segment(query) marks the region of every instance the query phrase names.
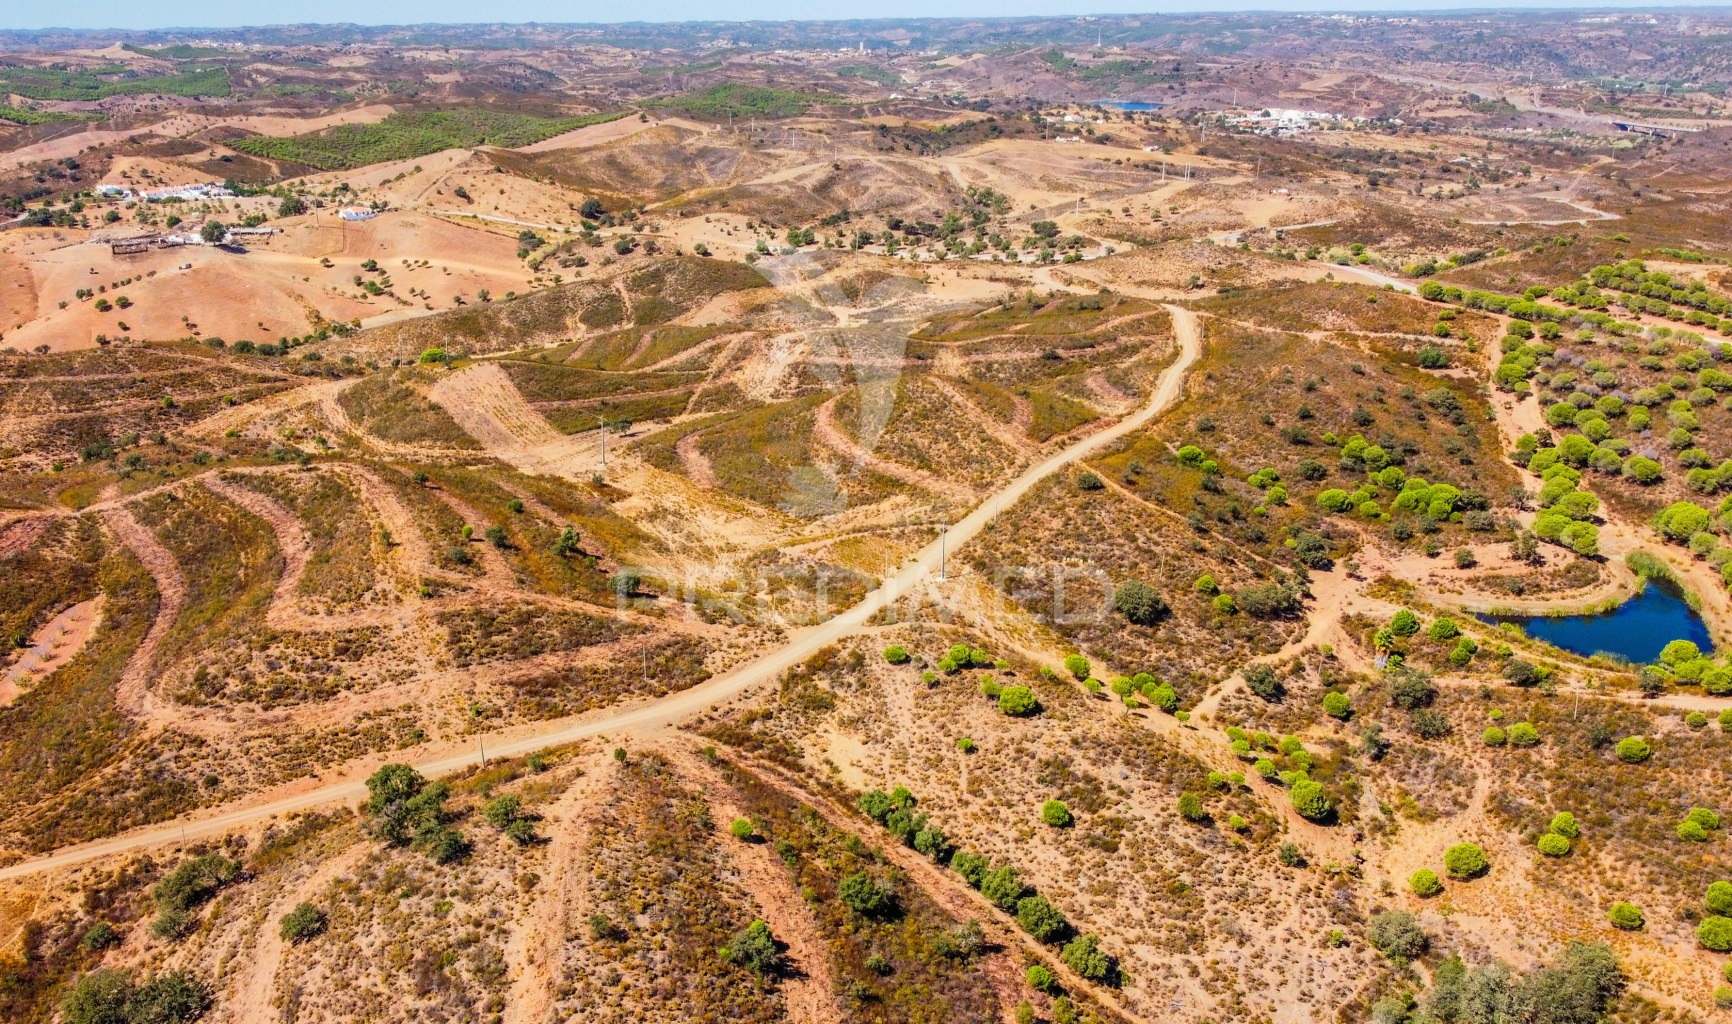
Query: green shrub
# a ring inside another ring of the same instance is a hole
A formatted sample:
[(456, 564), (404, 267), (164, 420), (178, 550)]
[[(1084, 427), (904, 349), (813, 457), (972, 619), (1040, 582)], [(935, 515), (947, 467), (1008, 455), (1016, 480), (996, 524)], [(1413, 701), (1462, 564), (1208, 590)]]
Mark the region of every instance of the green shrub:
[(1420, 631), (1420, 622), (1417, 616), (1411, 610), (1401, 609), (1392, 617), (1389, 628), (1398, 637), (1412, 637)]
[(1702, 946), (1716, 952), (1732, 952), (1732, 917), (1717, 915), (1709, 915), (1701, 921), (1697, 929), (1697, 937)]
[(888, 913), (894, 905), (892, 894), (864, 872), (855, 872), (844, 877), (838, 885), (838, 893), (845, 906), (854, 913), (864, 917), (879, 917)]
[(96, 952), (110, 948), (120, 943), (121, 938), (118, 932), (106, 921), (97, 921), (88, 929), (80, 940), (79, 944), (82, 949), (88, 952)]
[(1318, 821), (1326, 820), (1332, 812), (1332, 807), (1321, 785), (1308, 779), (1294, 783), (1289, 793), (1289, 800), (1294, 809), (1309, 820)]
[(951, 868), (959, 874), (973, 888), (980, 889), (989, 869), (989, 863), (986, 857), (969, 851), (964, 851), (954, 855), (951, 860)]
[(1072, 940), (1062, 948), (1061, 957), (1065, 964), (1089, 981), (1106, 981), (1113, 973), (1113, 961), (1101, 950), (1098, 936), (1093, 933), (1089, 933)]
[(1575, 817), (1571, 812), (1558, 812), (1552, 819), (1549, 826), (1551, 831), (1570, 839), (1579, 837), (1579, 827)]
[(737, 818), (730, 824), (730, 832), (733, 837), (742, 841), (750, 839), (756, 833), (752, 822), (745, 818)]
[(327, 927), (327, 917), (324, 912), (309, 902), (302, 902), (280, 920), (280, 936), (283, 941), (294, 943), (304, 942), (322, 933)]
[(890, 796), (875, 788), (864, 793), (857, 802), (857, 808), (865, 815), (881, 823), (895, 806)]
[(1414, 894), (1422, 898), (1428, 898), (1441, 892), (1443, 888), (1442, 884), (1435, 872), (1427, 868), (1422, 868), (1414, 873), (1409, 880), (1410, 887)]
[(1442, 642), (1455, 639), (1461, 634), (1458, 624), (1453, 619), (1446, 617), (1440, 617), (1434, 621), (1427, 631), (1429, 638), (1435, 641)]
[(1639, 908), (1629, 902), (1619, 902), (1612, 905), (1608, 911), (1608, 919), (1613, 926), (1622, 930), (1631, 931), (1643, 929), (1645, 921), (1644, 916)]
[(1501, 746), (1506, 742), (1507, 736), (1503, 729), (1495, 725), (1487, 728), (1482, 735), (1482, 740), (1485, 745), (1491, 747)]
[(1322, 706), (1325, 713), (1334, 718), (1344, 721), (1351, 717), (1353, 710), (1352, 702), (1345, 694), (1335, 691), (1330, 691), (1322, 697)]
[(1570, 851), (1570, 843), (1568, 839), (1554, 832), (1549, 832), (1539, 837), (1537, 847), (1540, 853), (1550, 857), (1559, 857), (1567, 855)]
[(1283, 842), (1278, 849), (1278, 861), (1285, 867), (1292, 868), (1302, 866), (1305, 862), (1303, 853), (1297, 845), (1291, 842)]
[(1707, 808), (1699, 807), (1693, 807), (1687, 814), (1687, 820), (1694, 822), (1706, 831), (1713, 831), (1721, 828), (1721, 819), (1717, 812)]
[(1091, 666), (1089, 660), (1080, 654), (1073, 654), (1066, 657), (1064, 663), (1065, 667), (1079, 681), (1088, 677), (1091, 673)]
[(1013, 716), (1022, 716), (1035, 712), (1039, 706), (1038, 701), (1030, 688), (1025, 686), (1011, 686), (1003, 689), (998, 698), (998, 706), (1003, 713)]
[(1537, 745), (1540, 741), (1540, 736), (1536, 728), (1528, 722), (1520, 722), (1511, 726), (1509, 730), (1509, 740), (1512, 745), (1518, 747), (1531, 747)]
[(1371, 945), (1391, 959), (1400, 962), (1410, 961), (1422, 955), (1428, 947), (1428, 938), (1413, 915), (1403, 910), (1372, 914), (1367, 930), (1367, 939)]
[(1481, 848), (1474, 843), (1463, 843), (1449, 847), (1445, 854), (1445, 867), (1449, 876), (1458, 880), (1472, 879), (1484, 873), (1488, 867), (1488, 862)]
[(1177, 808), (1181, 817), (1187, 821), (1194, 822), (1201, 822), (1207, 818), (1207, 812), (1200, 797), (1194, 793), (1183, 793), (1178, 800)]
[(892, 644), (884, 649), (883, 656), (888, 663), (898, 665), (908, 663), (912, 657), (909, 651), (902, 644)]
[(1704, 900), (1706, 907), (1711, 914), (1732, 917), (1732, 882), (1720, 880), (1712, 883), (1707, 887)]
[(1014, 911), (1017, 904), (1027, 891), (1020, 879), (1019, 871), (1007, 864), (987, 872), (982, 878), (979, 888), (982, 894), (992, 902), (1007, 911)]
[(1044, 966), (1039, 964), (1029, 965), (1025, 973), (1025, 980), (1030, 987), (1042, 992), (1051, 992), (1058, 987), (1057, 980), (1050, 970)]
[(1247, 686), (1257, 696), (1271, 703), (1280, 701), (1283, 695), (1283, 689), (1272, 667), (1265, 664), (1252, 664), (1244, 667), (1242, 673)]
[(1709, 837), (1708, 832), (1701, 827), (1697, 822), (1688, 819), (1679, 823), (1675, 829), (1677, 837), (1682, 841), (1693, 842), (1706, 842)]
[(1651, 755), (1651, 747), (1645, 740), (1639, 737), (1631, 736), (1619, 741), (1616, 747), (1616, 755), (1620, 761), (1631, 764), (1636, 764), (1646, 761)]
[(129, 976), (119, 970), (103, 969), (83, 975), (72, 986), (61, 1003), (62, 1017), (65, 1024), (126, 1024), (126, 1003), (134, 991)]
[(1130, 622), (1137, 625), (1152, 626), (1171, 613), (1168, 604), (1153, 588), (1142, 582), (1133, 580), (1115, 588), (1113, 595), (1113, 607)]
[(1060, 800), (1054, 799), (1044, 802), (1041, 811), (1041, 819), (1046, 825), (1057, 828), (1069, 827), (1073, 822), (1073, 817), (1067, 806)]
[(778, 973), (782, 966), (782, 959), (771, 930), (763, 920), (756, 920), (734, 935), (718, 952), (720, 957), (727, 962), (743, 967), (762, 977), (768, 977)]
[(1019, 926), (1032, 937), (1041, 942), (1056, 941), (1064, 935), (1069, 926), (1063, 915), (1043, 896), (1036, 895), (1019, 899), (1016, 908), (1016, 915)]

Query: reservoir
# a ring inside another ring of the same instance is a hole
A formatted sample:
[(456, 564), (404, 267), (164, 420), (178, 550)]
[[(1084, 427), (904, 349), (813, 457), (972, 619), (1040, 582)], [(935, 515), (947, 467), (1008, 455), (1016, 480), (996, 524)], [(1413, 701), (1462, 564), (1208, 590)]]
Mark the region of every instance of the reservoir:
[(1585, 657), (1604, 652), (1639, 664), (1654, 662), (1665, 644), (1678, 639), (1693, 641), (1706, 653), (1714, 648), (1708, 629), (1701, 618), (1670, 585), (1650, 582), (1639, 595), (1602, 614), (1552, 617), (1538, 616), (1478, 616), (1489, 623), (1511, 622), (1521, 627), (1530, 636)]

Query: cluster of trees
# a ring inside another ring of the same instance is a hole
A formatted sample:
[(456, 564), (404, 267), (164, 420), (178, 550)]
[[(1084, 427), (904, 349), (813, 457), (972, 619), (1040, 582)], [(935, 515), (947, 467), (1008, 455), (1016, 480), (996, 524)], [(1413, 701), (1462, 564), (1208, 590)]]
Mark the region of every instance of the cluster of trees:
[(1705, 842), (1710, 838), (1710, 833), (1717, 831), (1721, 828), (1721, 819), (1719, 814), (1711, 809), (1700, 807), (1693, 807), (1682, 821), (1676, 826), (1676, 833), (1679, 839), (1684, 841)]
[(158, 913), (151, 926), (153, 934), (165, 938), (179, 938), (191, 929), (196, 911), (225, 887), (241, 879), (243, 873), (240, 863), (213, 852), (183, 862), (153, 887), (152, 896)]
[(948, 862), (955, 849), (942, 829), (930, 823), (926, 815), (915, 810), (917, 800), (907, 788), (899, 786), (887, 794), (876, 788), (866, 791), (858, 800), (857, 807), (861, 812), (882, 826), (906, 845), (940, 863)]
[(1572, 841), (1580, 836), (1579, 826), (1575, 817), (1569, 812), (1560, 812), (1551, 819), (1547, 832), (1540, 836), (1535, 845), (1543, 855), (1555, 857), (1566, 856), (1570, 851)]
[(64, 1024), (187, 1024), (202, 1017), (212, 1003), (209, 988), (203, 980), (184, 969), (149, 975), (143, 982), (135, 982), (130, 973), (112, 969), (101, 969), (82, 976), (73, 985), (63, 1001), (61, 1018)]
[[(1141, 700), (1170, 714), (1178, 711), (1178, 697), (1173, 687), (1156, 676), (1145, 672), (1139, 672), (1132, 676), (1119, 676), (1114, 678), (1110, 685), (1111, 692), (1128, 707), (1135, 707)], [(1089, 680), (1095, 684), (1091, 689), (1099, 686), (1098, 681)]]
[[(1118, 972), (1116, 961), (1102, 950), (1098, 936), (1092, 933), (1079, 935), (1058, 909), (1022, 881), (1019, 871), (1007, 862), (993, 867), (985, 856), (968, 851), (955, 854), (951, 861), (952, 869), (1001, 909), (1014, 916), (1022, 929), (1038, 941), (1061, 946), (1060, 955), (1065, 964), (1085, 979), (1111, 984), (1116, 983)], [(1048, 972), (1048, 985), (1055, 985)]]
[[(1507, 1021), (1529, 1021), (1547, 1024), (1598, 1024), (1612, 1013), (1625, 984), (1623, 972), (1615, 954), (1605, 945), (1573, 942), (1549, 965), (1519, 978), (1500, 960), (1470, 969), (1458, 955), (1451, 955), (1433, 968), (1431, 989), (1419, 999), (1405, 992), (1381, 998), (1372, 1006), (1371, 1019), (1382, 1024), (1485, 1024)], [(1399, 912), (1374, 916), (1371, 929), (1396, 952), (1383, 950), (1394, 959), (1413, 959), (1403, 954), (1416, 951), (1422, 956), (1429, 943), (1415, 920)]]
[(403, 764), (387, 764), (367, 779), (369, 798), (365, 808), (370, 830), (374, 836), (392, 845), (405, 845), (427, 854), (437, 863), (451, 863), (467, 856), (471, 847), (460, 831), (450, 826), (445, 803), (449, 796), (449, 786), (441, 781), (429, 782), (411, 767)]
[(1668, 643), (1662, 650), (1656, 664), (1644, 667), (1642, 674), (1645, 691), (1661, 692), (1666, 684), (1700, 685), (1709, 695), (1724, 695), (1732, 692), (1732, 670), (1705, 656), (1694, 642), (1680, 639)]
[[(1237, 726), (1229, 726), (1225, 731), (1231, 743), (1231, 748), (1241, 760), (1251, 762), (1254, 769), (1265, 781), (1287, 787), (1290, 805), (1304, 817), (1312, 821), (1325, 822), (1333, 819), (1334, 809), (1323, 786), (1311, 779), (1309, 774), (1315, 763), (1313, 756), (1295, 736), (1284, 736), (1277, 740), (1266, 732), (1247, 733)], [(1245, 671), (1249, 680), (1252, 668), (1263, 669), (1268, 666), (1251, 666)], [(1183, 815), (1192, 820), (1202, 820), (1202, 814), (1195, 816)]]

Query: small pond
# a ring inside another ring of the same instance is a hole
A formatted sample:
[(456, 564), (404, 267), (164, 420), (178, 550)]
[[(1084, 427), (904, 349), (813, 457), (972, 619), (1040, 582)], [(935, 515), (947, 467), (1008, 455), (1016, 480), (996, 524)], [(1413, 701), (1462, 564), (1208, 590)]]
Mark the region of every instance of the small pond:
[(1586, 657), (1605, 652), (1639, 664), (1655, 662), (1664, 645), (1679, 638), (1694, 642), (1706, 653), (1714, 648), (1705, 623), (1674, 588), (1662, 583), (1650, 583), (1639, 595), (1603, 614), (1550, 617), (1538, 616), (1478, 616), (1488, 623), (1513, 622), (1529, 635), (1560, 648)]

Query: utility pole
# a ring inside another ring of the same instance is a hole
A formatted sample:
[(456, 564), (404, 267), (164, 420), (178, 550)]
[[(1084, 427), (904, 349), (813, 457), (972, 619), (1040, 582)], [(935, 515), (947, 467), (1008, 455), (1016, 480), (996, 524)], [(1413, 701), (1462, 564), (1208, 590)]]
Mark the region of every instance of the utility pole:
[(481, 767), (486, 768), (486, 760), (484, 739), (484, 735), (478, 736), (478, 741), (480, 745), (480, 753)]
[(601, 468), (605, 471), (606, 463), (606, 425), (604, 416), (598, 416), (598, 421), (601, 446)]

